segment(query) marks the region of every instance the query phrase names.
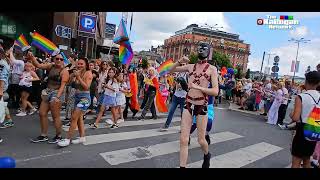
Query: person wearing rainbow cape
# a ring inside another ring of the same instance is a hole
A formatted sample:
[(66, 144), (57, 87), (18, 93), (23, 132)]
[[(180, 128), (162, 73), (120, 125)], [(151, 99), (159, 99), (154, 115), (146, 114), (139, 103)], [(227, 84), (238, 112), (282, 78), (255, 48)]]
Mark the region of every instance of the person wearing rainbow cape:
[[(208, 122), (207, 110), (208, 102), (208, 96), (217, 96), (219, 89), (217, 76), (218, 78), (217, 68), (211, 65), (206, 61), (210, 53), (210, 45), (202, 42), (198, 46), (197, 50), (198, 56), (198, 62), (195, 64), (189, 64), (184, 66), (178, 67), (180, 64), (189, 62), (189, 59), (185, 56), (176, 62), (171, 69), (171, 72), (189, 72), (188, 85), (189, 90), (186, 97), (185, 109), (183, 112), (181, 123), (180, 146), (180, 167), (185, 168), (187, 164), (188, 152), (188, 144), (192, 122), (193, 116), (196, 116), (196, 122), (198, 131), (198, 141), (204, 154), (204, 160), (201, 168), (209, 168), (211, 155), (209, 151), (208, 144), (205, 139), (207, 122)], [(212, 84), (212, 88), (208, 88), (210, 83)]]

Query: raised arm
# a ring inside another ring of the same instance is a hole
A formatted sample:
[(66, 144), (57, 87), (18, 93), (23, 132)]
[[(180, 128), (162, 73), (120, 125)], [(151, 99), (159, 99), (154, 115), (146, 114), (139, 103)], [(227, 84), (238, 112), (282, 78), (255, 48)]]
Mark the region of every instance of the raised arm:
[(36, 59), (32, 53), (32, 52), (29, 51), (27, 54), (27, 59), (31, 61), (33, 65), (37, 68), (47, 70), (51, 68), (52, 66), (52, 64), (51, 63), (47, 64), (43, 64), (43, 63), (40, 64)]
[(188, 63), (189, 61), (189, 59), (185, 56), (183, 57), (175, 63), (174, 64), (170, 71), (170, 73), (175, 72), (187, 72), (189, 71), (189, 67), (190, 65), (179, 66), (183, 63)]

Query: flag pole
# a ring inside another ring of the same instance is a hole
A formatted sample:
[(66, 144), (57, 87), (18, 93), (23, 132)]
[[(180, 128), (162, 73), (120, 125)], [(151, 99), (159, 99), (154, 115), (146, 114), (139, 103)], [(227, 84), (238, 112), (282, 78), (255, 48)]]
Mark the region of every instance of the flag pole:
[(133, 21), (132, 23), (133, 19), (133, 13), (132, 11), (131, 18), (130, 27), (129, 38), (130, 40), (131, 32), (132, 25)]

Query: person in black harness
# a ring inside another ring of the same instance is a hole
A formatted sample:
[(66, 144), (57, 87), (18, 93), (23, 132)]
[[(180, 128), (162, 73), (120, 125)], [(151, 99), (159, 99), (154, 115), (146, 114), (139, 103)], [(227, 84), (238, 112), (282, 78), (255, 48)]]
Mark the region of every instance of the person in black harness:
[[(189, 139), (190, 131), (193, 121), (193, 116), (196, 116), (196, 121), (198, 132), (198, 141), (204, 154), (204, 160), (201, 168), (209, 168), (211, 155), (208, 148), (208, 144), (205, 138), (206, 132), (207, 120), (208, 122), (207, 111), (208, 95), (213, 96), (219, 95), (218, 94), (219, 89), (218, 84), (218, 75), (216, 67), (211, 65), (206, 61), (209, 55), (210, 48), (209, 44), (205, 43), (200, 43), (197, 50), (198, 54), (198, 62), (195, 64), (190, 64), (180, 67), (178, 67), (180, 64), (189, 62), (188, 58), (184, 56), (173, 65), (171, 72), (175, 71), (180, 72), (189, 72), (188, 85), (188, 92), (186, 96), (186, 102), (185, 109), (186, 109), (183, 113), (181, 123), (180, 146), (180, 167), (185, 168), (187, 164), (188, 152), (188, 143)], [(209, 83), (211, 83), (213, 87), (209, 88)]]

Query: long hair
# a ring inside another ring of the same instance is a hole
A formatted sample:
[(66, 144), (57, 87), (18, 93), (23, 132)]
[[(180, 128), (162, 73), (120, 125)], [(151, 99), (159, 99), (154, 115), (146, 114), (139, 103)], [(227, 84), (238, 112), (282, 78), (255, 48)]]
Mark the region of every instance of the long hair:
[[(107, 75), (105, 83), (107, 84), (109, 81), (110, 80), (112, 80), (112, 84), (111, 82), (112, 85), (114, 83), (116, 79), (117, 69), (113, 67), (108, 70), (108, 75)], [(109, 73), (109, 72), (111, 69), (114, 73), (115, 74), (113, 78), (110, 78)]]
[(88, 58), (84, 57), (80, 57), (78, 61), (81, 60), (83, 60), (84, 61), (86, 65), (85, 64), (86, 70), (87, 72), (89, 69), (89, 62)]

